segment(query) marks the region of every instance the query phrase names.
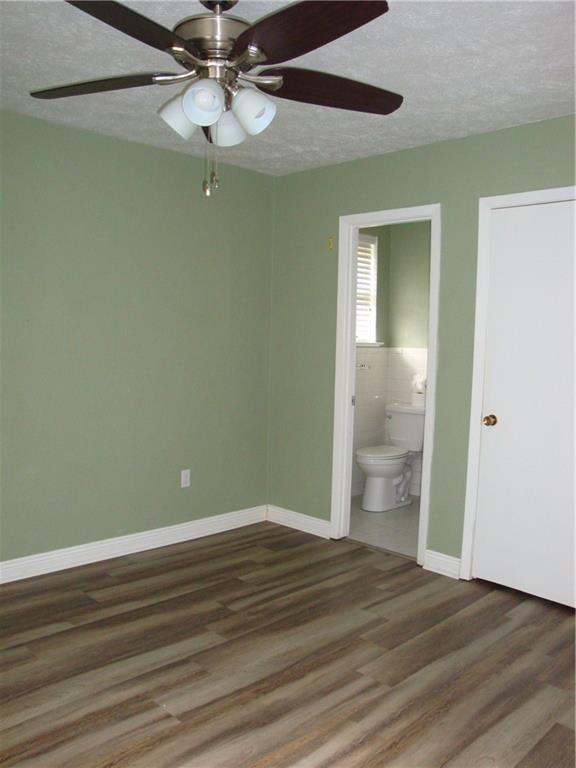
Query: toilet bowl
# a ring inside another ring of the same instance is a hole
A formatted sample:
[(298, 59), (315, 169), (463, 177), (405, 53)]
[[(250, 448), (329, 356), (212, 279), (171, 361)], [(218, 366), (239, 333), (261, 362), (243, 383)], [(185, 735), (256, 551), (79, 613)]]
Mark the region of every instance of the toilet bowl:
[(356, 462), (366, 477), (361, 509), (371, 512), (383, 512), (410, 504), (411, 500), (408, 493), (412, 471), (412, 457), (416, 451), (422, 451), (424, 419), (424, 408), (402, 403), (392, 403), (386, 407), (386, 417), (388, 426), (389, 444), (359, 448), (356, 452)]
[(392, 446), (382, 445), (356, 450), (356, 462), (365, 474), (366, 478), (362, 504), (362, 509), (372, 512), (381, 512), (408, 504), (410, 500), (399, 501), (397, 494), (397, 488), (403, 476), (409, 452)]

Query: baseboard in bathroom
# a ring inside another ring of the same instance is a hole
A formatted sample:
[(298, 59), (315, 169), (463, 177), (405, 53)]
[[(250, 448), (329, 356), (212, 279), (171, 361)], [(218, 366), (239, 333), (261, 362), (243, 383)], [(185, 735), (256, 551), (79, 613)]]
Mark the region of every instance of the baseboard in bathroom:
[(351, 486), (351, 495), (352, 497), (359, 496), (363, 494), (364, 487), (364, 483), (362, 482)]

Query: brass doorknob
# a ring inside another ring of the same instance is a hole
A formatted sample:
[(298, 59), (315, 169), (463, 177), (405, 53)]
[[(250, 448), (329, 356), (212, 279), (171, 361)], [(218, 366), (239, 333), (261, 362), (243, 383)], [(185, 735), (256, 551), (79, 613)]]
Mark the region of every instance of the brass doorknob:
[(491, 414), (484, 417), (483, 417), (482, 421), (485, 426), (492, 426), (496, 425), (498, 420), (496, 416), (493, 414)]

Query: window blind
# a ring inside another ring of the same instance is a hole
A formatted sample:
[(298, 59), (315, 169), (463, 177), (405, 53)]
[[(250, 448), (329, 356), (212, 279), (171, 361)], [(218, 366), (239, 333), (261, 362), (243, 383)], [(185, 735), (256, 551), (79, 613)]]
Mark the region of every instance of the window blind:
[(357, 257), (356, 309), (356, 342), (372, 343), (376, 342), (377, 286), (378, 241), (376, 237), (364, 235), (359, 235)]

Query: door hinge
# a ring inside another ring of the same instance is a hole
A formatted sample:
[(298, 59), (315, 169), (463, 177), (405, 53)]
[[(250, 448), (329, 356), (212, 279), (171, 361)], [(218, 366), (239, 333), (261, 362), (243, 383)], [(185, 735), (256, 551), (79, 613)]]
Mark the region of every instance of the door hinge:
[(355, 406), (356, 402), (356, 397), (354, 394), (351, 399), (352, 406)]

